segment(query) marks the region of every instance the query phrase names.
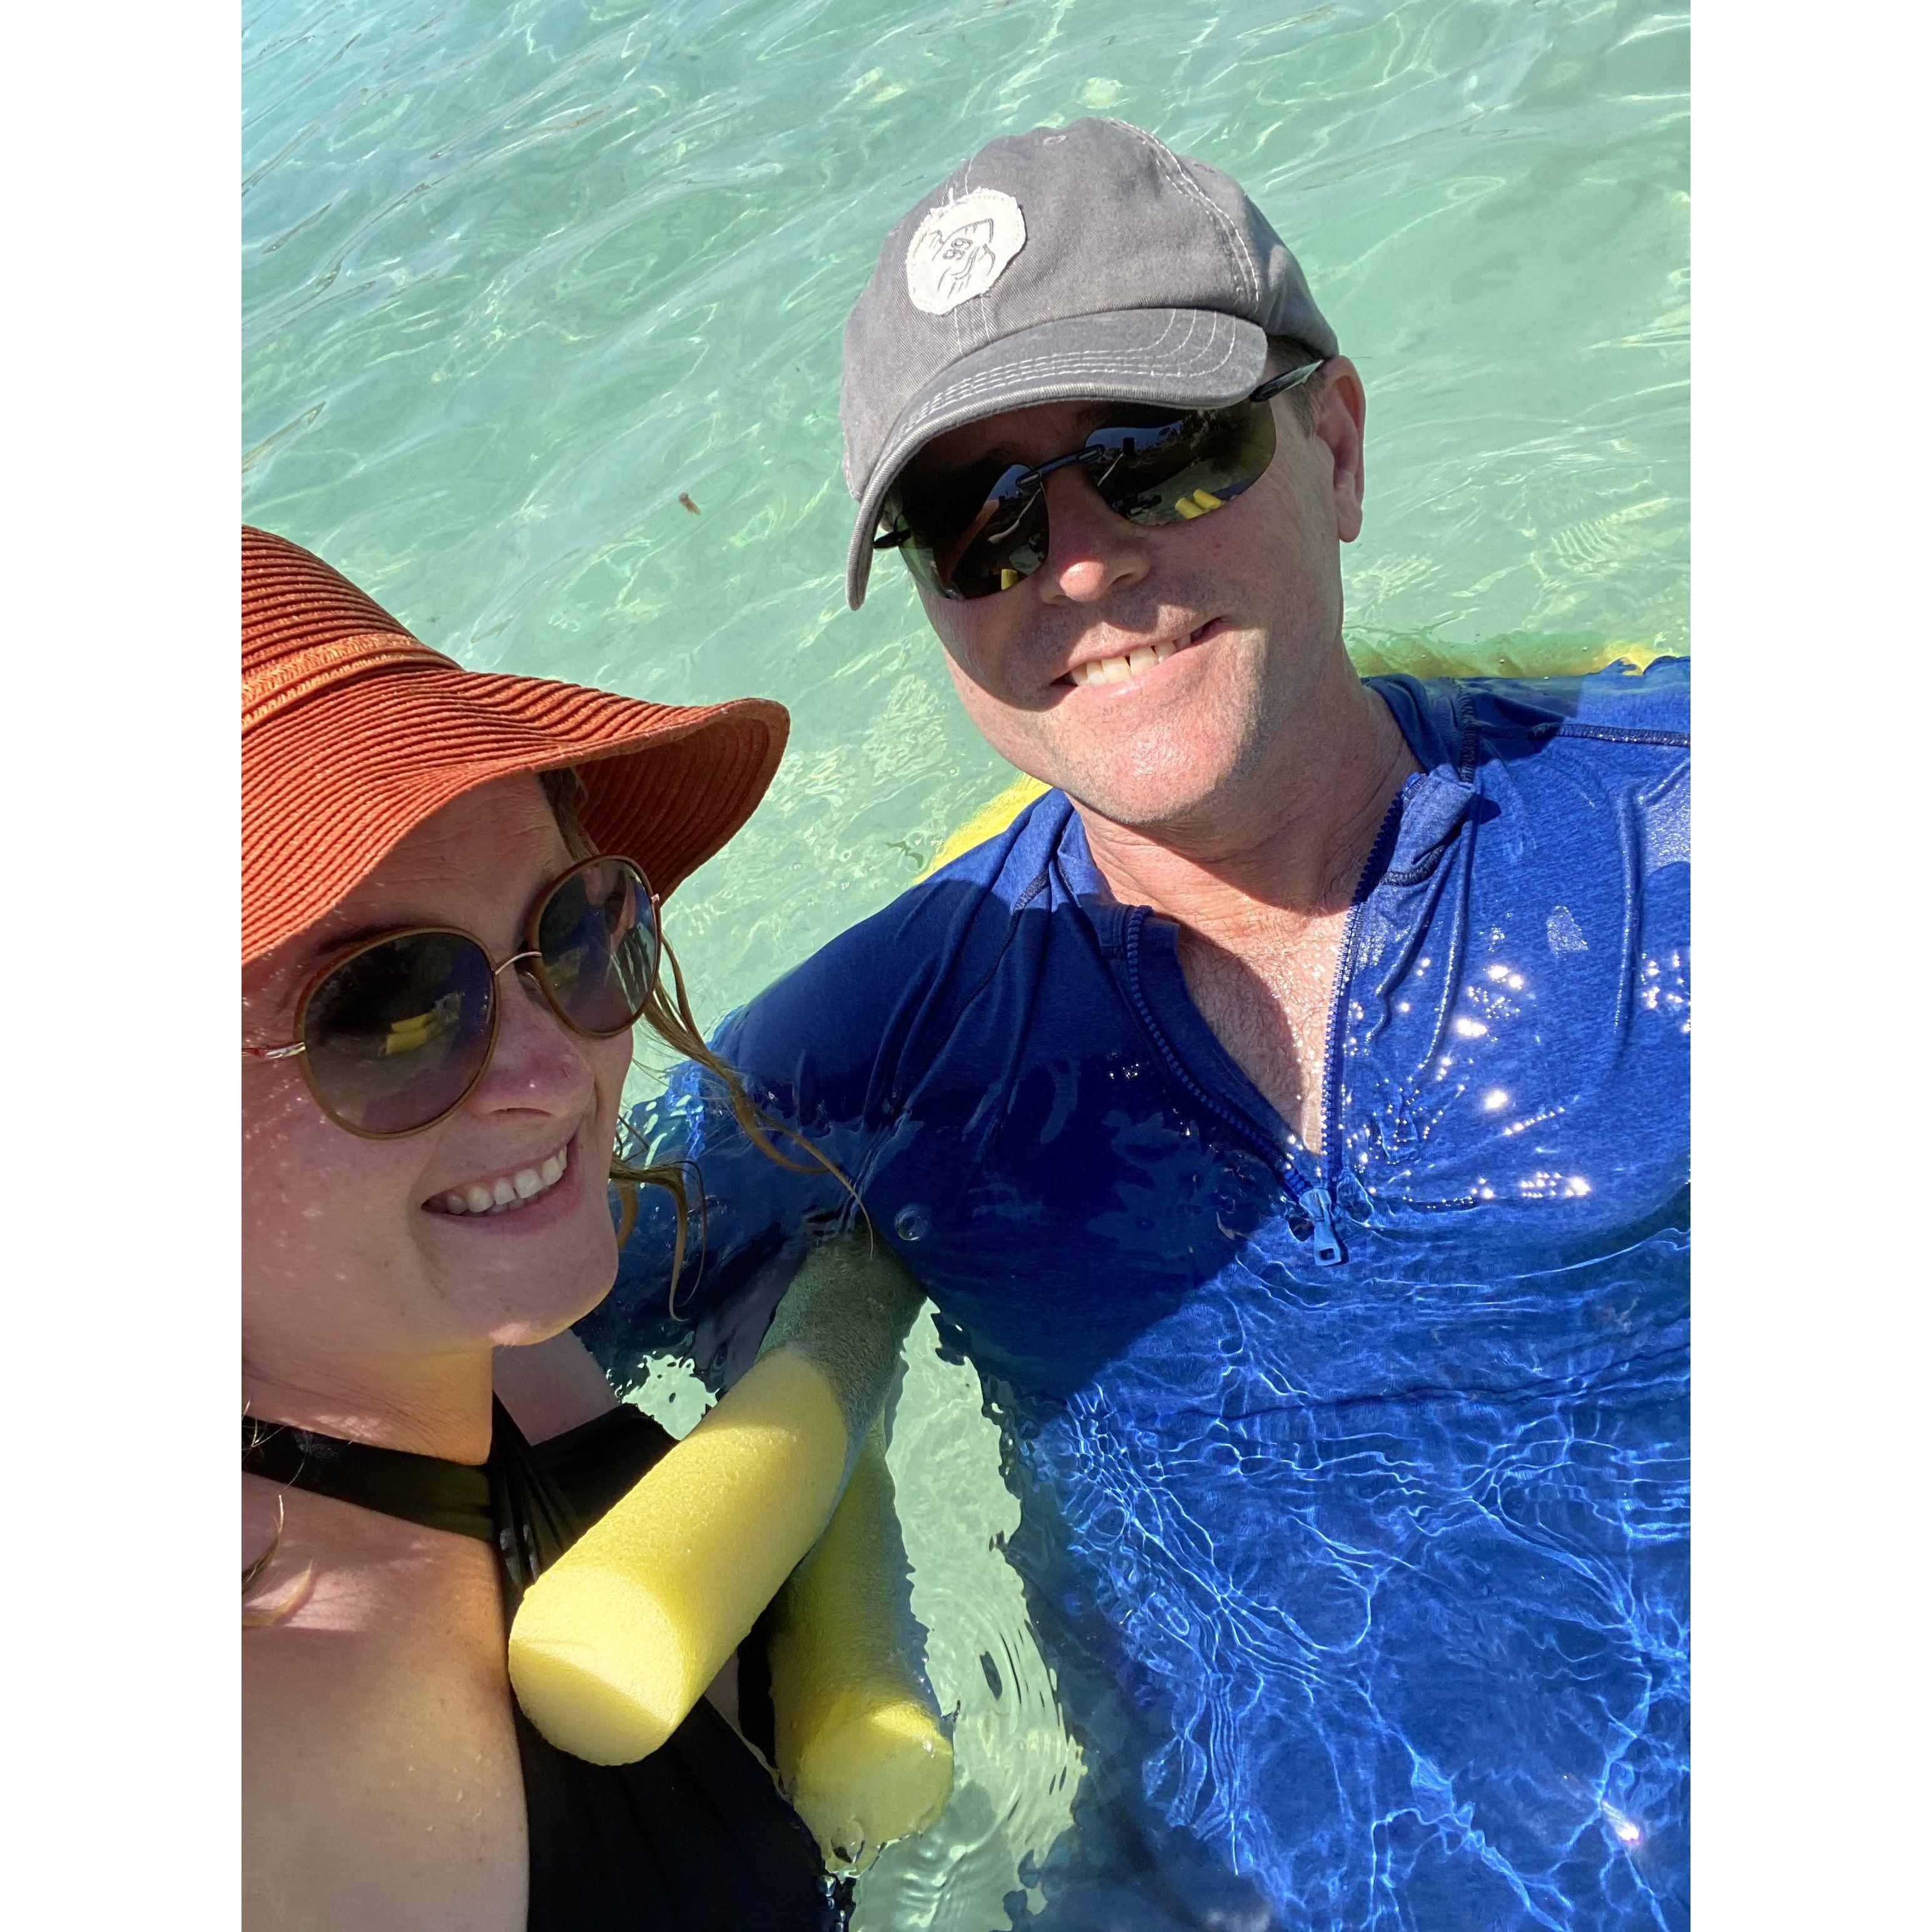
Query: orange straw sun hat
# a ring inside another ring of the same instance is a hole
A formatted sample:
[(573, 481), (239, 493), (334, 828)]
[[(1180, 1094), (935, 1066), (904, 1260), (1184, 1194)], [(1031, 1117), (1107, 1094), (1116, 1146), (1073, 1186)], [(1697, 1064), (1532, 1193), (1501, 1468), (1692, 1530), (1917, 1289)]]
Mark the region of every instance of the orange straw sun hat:
[(778, 766), (789, 724), (778, 704), (754, 698), (693, 707), (662, 705), (547, 680), (471, 672), (420, 642), (340, 574), (286, 538), (245, 526), (242, 530), (242, 958), (244, 964), (312, 923), (346, 896), (404, 836), (446, 803), (490, 779), (572, 766), (581, 767), (589, 794), (580, 816), (599, 848), (634, 858), (662, 898), (728, 842), (754, 809)]

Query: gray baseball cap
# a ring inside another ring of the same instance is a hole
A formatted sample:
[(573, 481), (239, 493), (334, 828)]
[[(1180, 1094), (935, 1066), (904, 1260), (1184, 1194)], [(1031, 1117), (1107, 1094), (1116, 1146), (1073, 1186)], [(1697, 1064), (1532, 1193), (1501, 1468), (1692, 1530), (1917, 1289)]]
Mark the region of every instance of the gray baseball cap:
[(1175, 154), (1147, 132), (1115, 119), (1087, 119), (992, 141), (911, 208), (886, 238), (876, 268), (844, 327), (841, 405), (845, 482), (860, 506), (848, 556), (848, 599), (854, 609), (863, 602), (880, 508), (902, 467), (927, 442), (964, 424), (1036, 404), (1084, 399), (1218, 406), (1243, 398), (1262, 380), (1269, 335), (1292, 336), (1326, 358), (1338, 347), (1293, 255), (1240, 186), (1218, 170)]

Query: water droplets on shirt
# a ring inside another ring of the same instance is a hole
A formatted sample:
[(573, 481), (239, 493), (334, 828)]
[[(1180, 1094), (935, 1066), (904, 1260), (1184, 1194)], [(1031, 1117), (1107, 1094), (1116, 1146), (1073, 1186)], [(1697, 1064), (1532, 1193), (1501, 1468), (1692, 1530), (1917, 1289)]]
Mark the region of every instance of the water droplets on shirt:
[(1576, 917), (1567, 906), (1558, 905), (1552, 909), (1546, 922), (1546, 935), (1551, 950), (1558, 954), (1588, 951), (1587, 940)]

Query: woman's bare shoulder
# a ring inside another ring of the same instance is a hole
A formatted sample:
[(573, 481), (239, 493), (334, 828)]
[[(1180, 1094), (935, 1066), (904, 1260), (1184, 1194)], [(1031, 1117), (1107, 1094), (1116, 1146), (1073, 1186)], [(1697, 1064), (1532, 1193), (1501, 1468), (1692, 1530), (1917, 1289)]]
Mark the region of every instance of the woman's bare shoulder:
[(250, 1932), (294, 1932), (346, 1925), (514, 1932), (523, 1925), (527, 1880), (526, 1830), (494, 1558), (487, 1546), (244, 1478), (244, 1567), (260, 1564), (242, 1601), (244, 1922)]

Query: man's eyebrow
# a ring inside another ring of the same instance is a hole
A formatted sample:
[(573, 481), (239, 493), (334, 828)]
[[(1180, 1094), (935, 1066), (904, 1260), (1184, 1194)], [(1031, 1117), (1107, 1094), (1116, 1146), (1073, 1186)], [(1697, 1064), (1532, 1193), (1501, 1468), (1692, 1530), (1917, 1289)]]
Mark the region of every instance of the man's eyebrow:
[(968, 475), (976, 471), (998, 469), (1020, 460), (1006, 443), (997, 442), (967, 456), (942, 461), (930, 448), (920, 452), (905, 468), (904, 480), (916, 485), (943, 478)]
[(1076, 424), (1098, 428), (1120, 411), (1133, 406), (1119, 403), (1112, 403), (1095, 400), (1081, 404), (1075, 409), (1073, 419)]
[[(972, 457), (920, 472), (919, 458), (908, 466), (908, 479), (916, 482), (929, 480), (934, 476), (964, 474), (985, 467), (1008, 467), (1049, 459), (1034, 458), (1010, 440), (1001, 436)], [(1091, 430), (1107, 424), (1118, 410), (1132, 406), (1096, 400), (1078, 404), (1073, 416), (1074, 440), (1067, 451), (1055, 454), (1070, 453)]]
[[(1071, 438), (1064, 449), (1055, 454), (1070, 454), (1078, 448), (1086, 437), (1096, 430), (1118, 421), (1123, 412), (1141, 406), (1096, 400), (1079, 403), (1074, 406), (1071, 420)], [(1029, 460), (1004, 442), (998, 446), (998, 452), (1014, 463)]]

